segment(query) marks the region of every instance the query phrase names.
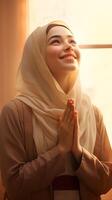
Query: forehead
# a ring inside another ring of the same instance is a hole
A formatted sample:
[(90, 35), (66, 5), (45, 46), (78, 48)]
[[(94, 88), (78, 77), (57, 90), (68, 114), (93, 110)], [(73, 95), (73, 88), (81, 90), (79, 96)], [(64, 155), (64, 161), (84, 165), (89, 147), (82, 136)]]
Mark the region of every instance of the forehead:
[(69, 31), (66, 27), (60, 26), (56, 26), (52, 28), (51, 28), (48, 33), (47, 36), (48, 39), (51, 37), (56, 35), (61, 36), (73, 36), (73, 35), (70, 30)]

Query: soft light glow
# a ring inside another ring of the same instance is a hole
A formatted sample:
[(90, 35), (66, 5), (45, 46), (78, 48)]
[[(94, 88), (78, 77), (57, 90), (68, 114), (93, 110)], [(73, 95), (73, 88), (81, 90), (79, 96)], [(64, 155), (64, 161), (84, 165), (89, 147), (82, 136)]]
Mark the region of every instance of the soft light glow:
[[(95, 1), (85, 0), (86, 1), (78, 0), (79, 1), (73, 0), (70, 1), (66, 0), (61, 1), (59, 0), (51, 0), (47, 1), (43, 0), (29, 0), (29, 33), (31, 33), (37, 26), (42, 25), (48, 22), (53, 20), (60, 19), (65, 21), (71, 26), (75, 36), (78, 43), (97, 43), (101, 44), (108, 43), (112, 43), (112, 31), (111, 24), (112, 14), (111, 10), (112, 6), (112, 0), (108, 0), (104, 1), (100, 0), (93, 0)], [(112, 145), (112, 92), (111, 94), (112, 88), (112, 49), (108, 49), (100, 50), (102, 49), (95, 50), (90, 49), (86, 50), (82, 50), (82, 57), (80, 69), (82, 85), (87, 91), (91, 97), (93, 101), (101, 110), (103, 114), (105, 123), (108, 131), (109, 138)]]

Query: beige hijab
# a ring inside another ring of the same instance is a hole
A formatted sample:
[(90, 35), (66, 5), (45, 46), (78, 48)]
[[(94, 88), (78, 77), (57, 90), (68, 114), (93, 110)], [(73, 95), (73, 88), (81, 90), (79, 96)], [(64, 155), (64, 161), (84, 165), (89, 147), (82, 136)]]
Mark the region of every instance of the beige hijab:
[[(64, 92), (58, 83), (54, 78), (48, 68), (45, 61), (46, 41), (46, 30), (49, 24), (42, 27), (38, 27), (28, 38), (25, 45), (22, 58), (18, 72), (17, 77), (17, 95), (16, 97), (31, 107), (33, 111), (33, 135), (38, 154), (40, 154), (50, 149), (56, 145), (57, 141), (59, 117), (63, 112), (66, 106), (67, 100), (69, 98), (73, 98), (75, 102), (77, 109), (79, 113), (79, 123), (81, 132), (80, 135), (80, 141), (82, 146), (86, 148), (89, 152), (93, 152), (95, 143), (96, 135), (96, 126), (94, 113), (92, 105), (90, 100), (88, 96), (82, 93), (79, 78), (77, 77), (75, 84), (72, 89), (67, 95)], [(56, 22), (56, 20), (53, 24), (55, 23), (59, 25), (64, 24), (61, 22)]]

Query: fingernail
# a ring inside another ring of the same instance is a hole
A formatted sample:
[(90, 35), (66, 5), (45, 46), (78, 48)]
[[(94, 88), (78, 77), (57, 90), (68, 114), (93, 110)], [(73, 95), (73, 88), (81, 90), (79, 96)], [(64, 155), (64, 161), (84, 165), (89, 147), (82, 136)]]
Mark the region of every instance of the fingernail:
[(68, 99), (68, 104), (74, 104), (74, 101), (72, 99)]
[(78, 113), (76, 109), (74, 112), (74, 115), (78, 115)]

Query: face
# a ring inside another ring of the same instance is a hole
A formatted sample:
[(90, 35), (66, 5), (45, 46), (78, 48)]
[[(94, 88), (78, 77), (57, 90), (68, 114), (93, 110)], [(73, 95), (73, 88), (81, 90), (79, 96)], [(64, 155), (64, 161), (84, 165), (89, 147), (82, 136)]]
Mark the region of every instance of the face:
[(62, 73), (67, 73), (73, 71), (77, 71), (78, 69), (80, 58), (80, 52), (73, 35), (72, 34), (67, 28), (60, 26), (56, 26), (52, 28), (51, 28), (48, 33), (47, 35), (47, 39), (46, 58), (46, 62), (51, 72), (54, 76), (54, 77), (58, 76)]

